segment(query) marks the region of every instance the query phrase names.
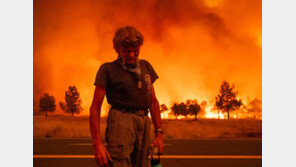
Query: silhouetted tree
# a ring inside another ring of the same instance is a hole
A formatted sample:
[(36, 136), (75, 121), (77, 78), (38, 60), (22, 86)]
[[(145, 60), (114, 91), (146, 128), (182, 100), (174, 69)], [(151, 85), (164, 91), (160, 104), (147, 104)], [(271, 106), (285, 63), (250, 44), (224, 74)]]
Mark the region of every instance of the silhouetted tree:
[(63, 111), (67, 113), (71, 113), (73, 117), (74, 112), (75, 113), (78, 114), (84, 109), (81, 106), (82, 102), (80, 98), (80, 95), (76, 87), (77, 86), (69, 86), (68, 91), (65, 92), (65, 98), (64, 96), (65, 102), (60, 102), (60, 107)]
[(162, 113), (168, 110), (168, 108), (165, 104), (161, 104), (160, 107), (160, 113)]
[(179, 116), (180, 115), (179, 106), (178, 108), (178, 103), (173, 103), (173, 107), (172, 105), (171, 110), (175, 116)]
[(168, 110), (167, 106), (165, 104), (161, 104), (160, 107), (160, 112), (162, 113)]
[(187, 108), (188, 112), (190, 115), (194, 115), (195, 116), (195, 120), (197, 119), (197, 115), (200, 111), (201, 109), (200, 105), (199, 105), (197, 100), (187, 100)]
[(50, 96), (49, 94), (45, 93), (44, 96), (40, 97), (39, 105), (39, 109), (41, 112), (45, 112), (45, 118), (47, 118), (47, 112), (54, 112), (56, 109), (55, 99), (54, 96)]
[(223, 82), (221, 85), (218, 95), (215, 97), (216, 101), (215, 105), (217, 108), (218, 109), (222, 110), (223, 112), (227, 112), (228, 116), (228, 120), (230, 116), (229, 113), (231, 111), (240, 108), (241, 104), (242, 106), (242, 101), (237, 99), (238, 92), (235, 92), (234, 89), (234, 85), (230, 86), (228, 82), (224, 81)]
[(174, 103), (172, 107), (171, 108), (171, 109), (175, 116), (184, 115), (182, 116), (187, 116), (188, 113), (186, 104), (182, 102), (183, 103), (177, 104), (179, 103)]
[(180, 111), (180, 115), (182, 115), (186, 117), (187, 117), (188, 113), (189, 114), (187, 109), (187, 105), (186, 104), (182, 102), (182, 103), (179, 104), (178, 107)]

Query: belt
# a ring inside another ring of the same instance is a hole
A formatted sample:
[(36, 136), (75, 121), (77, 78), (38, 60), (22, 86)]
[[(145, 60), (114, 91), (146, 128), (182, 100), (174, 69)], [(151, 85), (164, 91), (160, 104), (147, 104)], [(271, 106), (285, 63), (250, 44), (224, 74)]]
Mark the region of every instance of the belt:
[(147, 116), (148, 114), (148, 110), (143, 109), (139, 109), (127, 108), (116, 106), (112, 106), (111, 109), (119, 110), (120, 111), (126, 113), (132, 113), (142, 116), (144, 116), (142, 115)]

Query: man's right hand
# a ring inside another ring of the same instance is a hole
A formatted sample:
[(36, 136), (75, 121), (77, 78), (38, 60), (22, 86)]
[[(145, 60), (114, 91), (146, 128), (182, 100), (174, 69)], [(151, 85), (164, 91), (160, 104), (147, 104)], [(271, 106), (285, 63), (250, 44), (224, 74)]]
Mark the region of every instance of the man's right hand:
[(108, 160), (112, 162), (112, 160), (109, 154), (109, 153), (103, 144), (99, 144), (93, 147), (95, 147), (95, 158), (96, 162), (99, 167), (106, 167), (110, 166), (108, 164)]

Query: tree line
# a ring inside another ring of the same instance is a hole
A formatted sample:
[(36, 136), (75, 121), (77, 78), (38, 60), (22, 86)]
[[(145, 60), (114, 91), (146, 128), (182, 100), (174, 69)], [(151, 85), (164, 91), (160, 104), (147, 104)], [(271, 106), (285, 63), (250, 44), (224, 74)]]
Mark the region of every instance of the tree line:
[[(207, 102), (206, 101), (202, 101), (199, 105), (198, 100), (195, 99), (191, 100), (189, 99), (185, 101), (187, 102), (183, 102), (179, 103), (175, 102), (174, 101), (173, 106), (170, 107), (170, 108), (172, 112), (175, 116), (185, 116), (185, 117), (189, 116), (193, 116), (196, 121), (198, 113), (199, 114), (204, 114), (205, 112), (205, 108), (207, 104)], [(165, 104), (161, 104), (160, 107), (160, 112), (162, 113), (168, 110), (168, 108)]]
[[(75, 115), (73, 114), (78, 114), (84, 109), (81, 107), (82, 101), (80, 97), (80, 94), (77, 89), (76, 86), (70, 86), (69, 85), (68, 90), (65, 91), (65, 95), (64, 98), (65, 102), (60, 102), (59, 105), (62, 110), (66, 113), (71, 113), (73, 117)], [(47, 116), (49, 111), (50, 112), (54, 112), (56, 109), (56, 105), (54, 96), (47, 93), (45, 93), (39, 100), (39, 111), (45, 113), (45, 119)], [(33, 100), (33, 105), (34, 107), (35, 103)]]
[[(230, 117), (230, 112), (234, 110), (239, 109), (243, 104), (241, 99), (237, 99), (238, 92), (234, 90), (235, 87), (233, 83), (231, 87), (227, 81), (224, 80), (221, 85), (218, 93), (216, 97), (215, 98), (215, 105), (214, 107), (218, 110), (222, 111), (223, 113), (227, 113), (228, 120)], [(204, 114), (207, 103), (206, 101), (201, 101), (200, 105), (196, 99), (190, 100), (191, 99), (187, 100), (186, 101), (186, 102), (177, 103), (173, 103), (173, 106), (170, 107), (172, 112), (175, 116), (186, 116), (184, 117), (190, 116), (194, 116), (195, 121), (196, 120), (199, 113), (204, 112), (201, 114)], [(167, 107), (165, 104), (161, 104), (163, 105), (160, 105), (160, 111), (163, 112), (169, 109)]]
[[(214, 107), (218, 110), (224, 112), (222, 113), (227, 113), (227, 117), (229, 120), (231, 111), (246, 107), (242, 102), (242, 100), (237, 98), (238, 93), (235, 89), (234, 84), (230, 85), (225, 79), (220, 86), (219, 92), (215, 98), (215, 103)], [(194, 116), (194, 119), (197, 119), (197, 114), (204, 114), (207, 103), (206, 101), (203, 101), (199, 104), (198, 100), (194, 99), (189, 99), (184, 102), (178, 103), (175, 102), (170, 108), (172, 112), (175, 116)], [(81, 106), (82, 102), (78, 91), (76, 86), (69, 86), (68, 90), (65, 91), (65, 102), (60, 102), (59, 105), (62, 110), (66, 113), (77, 114), (79, 114), (83, 109)], [(39, 111), (45, 112), (45, 117), (47, 117), (47, 112), (53, 112), (56, 110), (55, 97), (46, 93), (39, 99)], [(260, 100), (256, 99), (249, 104), (253, 107), (247, 110), (248, 112), (253, 113), (258, 113), (262, 111), (260, 104), (262, 105)], [(164, 104), (160, 104), (160, 109), (161, 113), (167, 111), (168, 107)], [(33, 100), (33, 106), (35, 103)]]

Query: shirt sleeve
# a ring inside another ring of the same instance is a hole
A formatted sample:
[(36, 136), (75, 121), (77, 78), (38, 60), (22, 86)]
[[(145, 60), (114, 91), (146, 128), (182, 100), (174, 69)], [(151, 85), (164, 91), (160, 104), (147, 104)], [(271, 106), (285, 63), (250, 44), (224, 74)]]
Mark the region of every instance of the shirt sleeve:
[(153, 68), (151, 64), (147, 61), (145, 61), (148, 69), (150, 72), (151, 80), (151, 84), (153, 84), (159, 77)]
[(98, 71), (96, 76), (94, 85), (96, 86), (98, 85), (102, 86), (106, 88), (108, 79), (108, 72), (106, 66), (106, 64), (102, 64), (104, 65), (101, 65)]

